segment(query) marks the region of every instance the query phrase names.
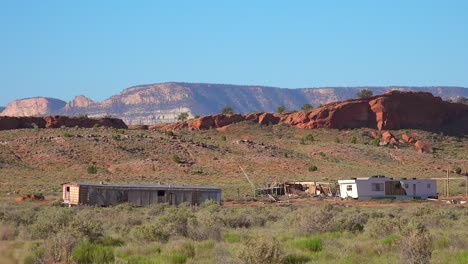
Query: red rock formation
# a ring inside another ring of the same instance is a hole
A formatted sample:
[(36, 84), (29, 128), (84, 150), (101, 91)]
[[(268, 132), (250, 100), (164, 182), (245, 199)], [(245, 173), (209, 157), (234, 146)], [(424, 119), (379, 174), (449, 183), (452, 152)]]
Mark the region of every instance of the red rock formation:
[(148, 130), (149, 128), (149, 126), (147, 125), (130, 125), (129, 124), (128, 129), (133, 130)]
[(434, 152), (432, 146), (428, 143), (424, 141), (418, 140), (415, 144), (415, 148), (421, 153), (432, 153)]
[(126, 129), (127, 127), (125, 123), (122, 120), (113, 118), (101, 118), (93, 119), (95, 118), (75, 117), (57, 116), (35, 117), (16, 117), (0, 116), (0, 130), (27, 128), (59, 128), (63, 126), (66, 127), (76, 127), (89, 128), (97, 126), (118, 128), (122, 128)]
[(393, 141), (395, 141), (395, 139), (393, 135), (388, 131), (387, 131), (383, 133), (382, 136), (382, 140), (387, 142), (391, 142), (393, 138)]

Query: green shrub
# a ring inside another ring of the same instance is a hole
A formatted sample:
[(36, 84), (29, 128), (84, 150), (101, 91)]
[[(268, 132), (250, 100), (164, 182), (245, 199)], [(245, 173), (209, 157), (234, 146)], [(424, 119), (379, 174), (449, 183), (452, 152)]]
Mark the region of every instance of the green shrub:
[(240, 235), (233, 233), (227, 233), (223, 234), (223, 240), (228, 243), (235, 243), (240, 242)]
[(313, 106), (311, 104), (307, 103), (306, 103), (302, 105), (301, 108), (302, 111), (307, 111), (313, 108)]
[(55, 234), (66, 226), (72, 221), (73, 215), (71, 211), (66, 208), (55, 207), (52, 207), (41, 210), (37, 215), (37, 217), (33, 224), (30, 226), (30, 230), (32, 238), (37, 239), (46, 239)]
[(308, 256), (293, 254), (288, 254), (283, 261), (283, 264), (302, 264), (309, 263), (310, 259), (311, 260)]
[(380, 140), (379, 138), (375, 138), (371, 141), (371, 145), (375, 146), (379, 146)]
[(125, 129), (118, 129), (117, 132), (119, 134), (125, 134)]
[(72, 252), (72, 259), (76, 262), (80, 264), (84, 264), (93, 263), (93, 254), (94, 246), (90, 243), (86, 241), (84, 241), (75, 246)]
[(97, 172), (97, 167), (94, 165), (89, 165), (87, 168), (88, 175), (89, 174), (96, 174)]
[(456, 167), (452, 170), (457, 174), (461, 174), (462, 170), (460, 167)]
[(421, 264), (430, 263), (431, 258), (432, 254), (432, 238), (429, 233), (429, 232), (423, 224), (414, 222), (409, 224), (407, 228), (403, 232), (402, 236), (405, 238), (400, 241), (400, 257), (401, 263), (416, 264)]
[(330, 223), (333, 227), (332, 229), (336, 231), (340, 231), (359, 232), (363, 231), (369, 217), (366, 213), (361, 213), (358, 211), (354, 211), (346, 213), (344, 212), (337, 217), (335, 217), (334, 221)]
[(226, 136), (222, 135), (224, 136), (221, 136), (221, 141), (226, 141)]
[(356, 144), (357, 142), (357, 138), (354, 136), (353, 136), (350, 142), (353, 144)]
[(300, 240), (295, 243), (296, 247), (300, 248), (301, 249), (306, 250), (310, 252), (318, 252), (322, 250), (323, 248), (323, 244), (321, 238), (317, 236), (313, 236), (315, 237), (308, 237)]
[(63, 137), (68, 138), (73, 137), (73, 135), (67, 132), (65, 132), (64, 134), (63, 132)]
[(341, 143), (341, 141), (337, 136), (334, 140), (335, 143)]
[(165, 134), (169, 136), (174, 136), (175, 135), (173, 131), (166, 131)]
[(318, 168), (316, 167), (318, 166), (312, 165), (308, 167), (308, 171), (313, 172), (313, 171), (317, 171)]
[(333, 231), (333, 225), (332, 221), (336, 213), (334, 208), (331, 204), (326, 204), (319, 209), (315, 208), (306, 208), (296, 211), (297, 217), (297, 226), (300, 233), (307, 234), (311, 234), (330, 231)]
[(141, 241), (141, 240), (146, 241), (159, 241), (163, 242), (167, 241), (170, 235), (167, 231), (157, 224), (147, 224), (149, 225), (144, 225), (135, 227), (132, 231), (133, 236), (136, 240)]
[(172, 158), (172, 160), (176, 163), (181, 163), (182, 161), (180, 157), (176, 154), (174, 154)]
[(396, 235), (388, 235), (390, 236), (386, 236), (382, 241), (382, 244), (385, 246), (392, 246), (396, 244), (397, 241), (398, 243), (399, 237)]
[(226, 106), (221, 109), (221, 113), (226, 115), (230, 115), (234, 114), (234, 112), (233, 108), (229, 106)]
[(370, 218), (367, 222), (364, 228), (368, 236), (372, 238), (378, 238), (388, 236), (396, 233), (400, 231), (401, 227), (405, 224), (401, 219), (393, 217), (385, 217), (381, 218)]
[(314, 141), (314, 138), (312, 134), (308, 134), (304, 136), (304, 140), (309, 141)]
[(283, 257), (283, 253), (279, 243), (277, 239), (273, 237), (256, 237), (254, 238), (249, 238), (246, 242), (245, 246), (241, 253), (240, 257), (245, 263), (266, 264), (277, 264), (282, 263)]
[(170, 254), (166, 255), (165, 254), (166, 262), (164, 263), (177, 264), (183, 264), (187, 262), (188, 258), (189, 257), (185, 254), (180, 252), (171, 252)]
[(82, 241), (73, 248), (72, 254), (72, 258), (75, 262), (79, 264), (98, 263), (113, 263), (115, 258), (113, 250), (111, 247), (105, 246), (98, 244), (94, 244), (87, 241)]

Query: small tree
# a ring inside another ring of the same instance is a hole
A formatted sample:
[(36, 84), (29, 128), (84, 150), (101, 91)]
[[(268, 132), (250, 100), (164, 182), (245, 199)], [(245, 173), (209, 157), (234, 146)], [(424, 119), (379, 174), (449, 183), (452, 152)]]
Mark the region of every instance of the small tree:
[(459, 103), (468, 104), (468, 98), (464, 97), (460, 97), (457, 99), (457, 103)]
[(307, 103), (306, 103), (302, 105), (301, 110), (303, 111), (307, 111), (313, 108), (313, 106), (311, 104)]
[(179, 114), (177, 118), (177, 120), (182, 121), (184, 121), (188, 119), (189, 115), (187, 112), (183, 112)]
[(317, 171), (318, 168), (316, 167), (318, 166), (312, 165), (308, 167), (308, 171), (313, 172), (313, 171)]
[(461, 174), (462, 170), (460, 167), (454, 167), (454, 170), (453, 171), (457, 174)]
[(283, 106), (281, 106), (277, 107), (277, 111), (276, 109), (277, 113), (282, 113), (287, 109)]
[(362, 99), (363, 98), (367, 98), (372, 96), (373, 94), (373, 92), (371, 90), (367, 89), (364, 89), (360, 90), (357, 94), (358, 97)]
[(172, 160), (176, 163), (181, 163), (182, 162), (180, 157), (176, 154), (174, 154), (172, 158)]
[(222, 114), (230, 115), (234, 114), (234, 111), (232, 107), (230, 106), (226, 106), (222, 108), (221, 111)]
[(97, 173), (97, 169), (96, 166), (92, 165), (91, 165), (89, 166), (88, 166), (87, 170), (88, 174), (95, 174)]

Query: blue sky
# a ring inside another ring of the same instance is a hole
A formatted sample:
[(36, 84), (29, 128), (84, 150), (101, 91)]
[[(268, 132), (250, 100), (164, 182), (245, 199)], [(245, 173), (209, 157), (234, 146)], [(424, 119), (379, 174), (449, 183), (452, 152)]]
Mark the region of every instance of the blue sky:
[(444, 85), (468, 87), (468, 1), (252, 1), (175, 1), (46, 1), (0, 0), (0, 105), (6, 105), (10, 100), (35, 96), (48, 96), (70, 101), (74, 96), (83, 94), (95, 100), (102, 100), (132, 85), (172, 81), (267, 85), (287, 88), (332, 86), (397, 85), (431, 86)]

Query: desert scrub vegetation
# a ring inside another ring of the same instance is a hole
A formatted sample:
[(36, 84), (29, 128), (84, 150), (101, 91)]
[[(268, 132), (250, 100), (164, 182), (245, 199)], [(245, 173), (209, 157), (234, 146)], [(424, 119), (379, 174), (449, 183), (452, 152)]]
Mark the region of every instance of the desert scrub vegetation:
[(0, 246), (7, 247), (7, 252), (24, 251), (22, 255), (15, 255), (16, 263), (466, 263), (468, 252), (468, 231), (465, 227), (468, 217), (467, 207), (458, 205), (442, 205), (426, 202), (407, 203), (403, 206), (387, 206), (377, 205), (369, 207), (345, 206), (324, 201), (315, 205), (299, 206), (283, 205), (225, 206), (209, 203), (194, 207), (184, 204), (174, 207), (163, 204), (144, 207), (134, 207), (127, 204), (111, 207), (77, 207), (67, 208), (29, 203), (0, 203)]

